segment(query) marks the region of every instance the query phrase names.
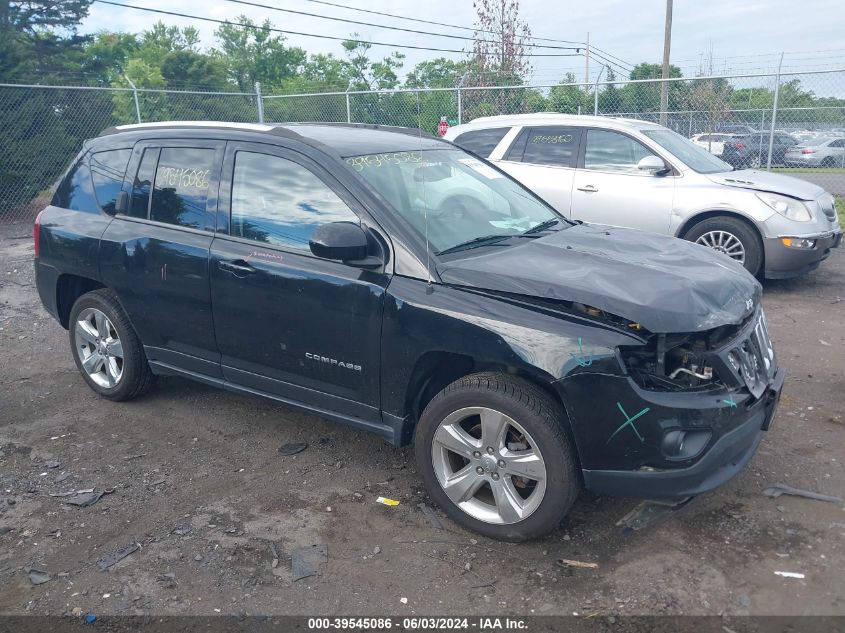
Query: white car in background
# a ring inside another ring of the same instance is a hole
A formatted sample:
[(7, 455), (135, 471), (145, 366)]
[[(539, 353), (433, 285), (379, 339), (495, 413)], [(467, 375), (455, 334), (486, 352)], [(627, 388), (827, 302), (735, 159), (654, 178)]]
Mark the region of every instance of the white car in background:
[(689, 139), (697, 145), (705, 149), (714, 155), (721, 156), (724, 150), (724, 142), (733, 138), (733, 134), (720, 133), (707, 133), (703, 134), (696, 134)]
[(489, 161), (527, 186), (567, 217), (591, 223), (635, 228), (683, 238), (719, 250), (743, 265), (750, 273), (771, 278), (793, 277), (816, 268), (841, 241), (841, 232), (832, 195), (816, 184), (784, 175), (754, 170), (737, 170), (686, 138), (662, 126), (632, 119), (540, 113), (486, 117), (450, 128), (444, 138)]

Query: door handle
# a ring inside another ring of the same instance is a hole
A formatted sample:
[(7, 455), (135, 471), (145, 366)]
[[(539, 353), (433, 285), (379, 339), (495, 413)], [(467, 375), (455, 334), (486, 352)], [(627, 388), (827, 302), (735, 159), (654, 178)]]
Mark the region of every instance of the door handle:
[(586, 185), (586, 186), (576, 188), (580, 191), (589, 192), (597, 192), (598, 190), (595, 186), (591, 185)]
[(255, 273), (257, 270), (242, 259), (237, 259), (228, 261), (224, 260), (218, 262), (218, 266), (221, 270), (235, 274), (237, 276), (243, 276)]

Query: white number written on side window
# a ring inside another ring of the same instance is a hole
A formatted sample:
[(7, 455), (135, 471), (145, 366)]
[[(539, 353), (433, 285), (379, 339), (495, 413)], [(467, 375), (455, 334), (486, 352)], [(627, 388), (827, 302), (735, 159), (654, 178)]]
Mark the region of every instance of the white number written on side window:
[(182, 168), (166, 166), (160, 166), (157, 173), (156, 185), (160, 187), (164, 186), (182, 188), (192, 188), (207, 189), (209, 185), (208, 181), (210, 170), (197, 169), (193, 168)]

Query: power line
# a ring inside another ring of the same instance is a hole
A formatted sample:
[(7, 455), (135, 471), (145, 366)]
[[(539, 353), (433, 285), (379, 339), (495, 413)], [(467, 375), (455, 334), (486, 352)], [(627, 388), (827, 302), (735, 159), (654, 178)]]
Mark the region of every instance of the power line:
[[(92, 0), (96, 3), (109, 5), (153, 13), (232, 26), (242, 28), (247, 28), (269, 32), (274, 32), (287, 35), (295, 35), (337, 41), (353, 41), (358, 43), (396, 48), (403, 48), (436, 52), (444, 52), (465, 54), (466, 51), (458, 49), (448, 49), (382, 42), (363, 40), (351, 37), (341, 37), (279, 29), (260, 25), (248, 25), (235, 22), (165, 10), (120, 3), (109, 0)], [(571, 53), (541, 54), (533, 53), (524, 55), (528, 57), (569, 57), (578, 56), (578, 53)]]
[[(405, 16), (356, 7), (322, 0), (305, 0), (308, 2), (339, 8), (403, 20), (439, 26), (476, 32), (481, 32), (491, 34), (496, 34), (496, 32), (491, 30), (487, 30), (440, 22)], [(559, 43), (574, 44), (584, 48), (585, 43), (581, 41), (574, 41), (534, 37), (532, 35), (532, 39)]]
[[(307, 2), (375, 15), (414, 22), (480, 33), (497, 34), (495, 31), (476, 28), (406, 16), (346, 5), (325, 0), (306, 0)], [(605, 56), (615, 59), (615, 63), (626, 72), (633, 70), (630, 63), (591, 44), (590, 48), (592, 54), (595, 50)], [(580, 48), (585, 48), (587, 44), (583, 41), (575, 41), (532, 36), (532, 40), (576, 45)]]
[[(412, 29), (401, 27), (354, 20), (332, 16), (318, 14), (273, 6), (245, 0), (224, 0), (231, 3), (289, 13), (322, 19), (378, 28), (419, 34), (460, 40), (466, 42), (472, 41), (473, 38), (464, 36)], [(565, 50), (574, 50), (578, 51), (585, 46), (556, 46), (525, 43), (524, 47)], [(501, 41), (495, 41), (494, 44), (501, 44)], [(533, 39), (529, 37), (525, 39)]]

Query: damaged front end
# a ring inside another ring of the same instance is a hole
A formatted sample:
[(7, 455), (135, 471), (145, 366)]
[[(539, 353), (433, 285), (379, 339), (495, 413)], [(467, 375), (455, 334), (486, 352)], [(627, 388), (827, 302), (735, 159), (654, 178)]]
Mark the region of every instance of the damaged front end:
[(620, 351), (626, 370), (642, 389), (661, 391), (733, 391), (746, 388), (754, 398), (759, 398), (774, 375), (776, 361), (764, 313), (761, 308), (737, 326), (722, 326), (709, 331), (684, 334), (648, 334), (646, 345), (621, 347)]
[(734, 476), (752, 456), (773, 415), (785, 374), (779, 369), (763, 311), (759, 307), (739, 324), (721, 326), (707, 331), (684, 333), (650, 333), (638, 325), (590, 308), (579, 310), (591, 316), (636, 331), (643, 344), (617, 347), (623, 376), (582, 370), (564, 377), (559, 383), (582, 459), (585, 485), (594, 492), (655, 498), (679, 498), (710, 490)]

